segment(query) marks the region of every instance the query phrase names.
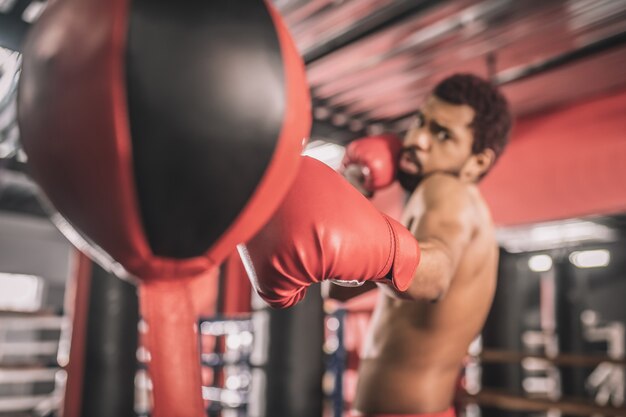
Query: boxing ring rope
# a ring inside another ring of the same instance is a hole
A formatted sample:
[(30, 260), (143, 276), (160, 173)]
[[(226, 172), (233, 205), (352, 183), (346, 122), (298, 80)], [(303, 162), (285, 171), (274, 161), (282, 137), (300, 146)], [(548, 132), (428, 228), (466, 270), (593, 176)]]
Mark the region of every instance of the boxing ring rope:
[(524, 360), (529, 359), (545, 361), (557, 366), (586, 367), (593, 367), (604, 363), (608, 363), (626, 367), (626, 359), (618, 359), (603, 355), (590, 355), (566, 353), (560, 353), (555, 356), (540, 355), (515, 351), (497, 350), (483, 350), (478, 358), (484, 363), (520, 363)]
[(475, 395), (465, 394), (460, 394), (459, 399), (462, 404), (475, 404), (481, 406), (493, 407), (504, 410), (515, 411), (540, 411), (557, 410), (566, 414), (576, 416), (585, 416), (602, 415), (606, 417), (626, 417), (626, 409), (596, 405), (573, 398), (558, 401), (554, 401), (539, 399), (535, 399), (512, 395), (492, 390), (484, 390)]

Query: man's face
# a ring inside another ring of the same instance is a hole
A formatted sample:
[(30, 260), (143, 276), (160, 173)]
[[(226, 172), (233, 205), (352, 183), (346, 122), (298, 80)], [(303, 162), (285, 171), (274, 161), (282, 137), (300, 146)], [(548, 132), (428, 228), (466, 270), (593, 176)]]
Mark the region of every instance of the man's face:
[(398, 179), (401, 185), (408, 191), (412, 192), (423, 178), (432, 173), (441, 172), (449, 173), (460, 177), (472, 153), (473, 133), (471, 126), (475, 113), (472, 107), (465, 105), (457, 105), (449, 103), (432, 95), (427, 98), (424, 106), (418, 110), (404, 139), (402, 151), (398, 167)]

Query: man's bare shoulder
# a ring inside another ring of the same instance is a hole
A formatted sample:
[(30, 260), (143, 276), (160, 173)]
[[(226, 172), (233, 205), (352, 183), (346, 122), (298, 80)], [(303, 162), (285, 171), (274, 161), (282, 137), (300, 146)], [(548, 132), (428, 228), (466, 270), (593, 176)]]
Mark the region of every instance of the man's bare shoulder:
[(452, 175), (437, 173), (428, 177), (421, 185), (423, 188), (423, 200), (427, 210), (439, 212), (447, 212), (450, 216), (455, 215), (458, 219), (462, 219), (469, 226), (473, 228), (479, 228), (484, 232), (493, 231), (494, 228), (491, 213), (487, 203), (482, 196), (477, 185), (473, 183), (467, 183)]
[(473, 184), (461, 181), (458, 177), (444, 173), (434, 173), (426, 178), (421, 185), (424, 200), (427, 205), (439, 205), (444, 204), (447, 206), (458, 206), (459, 209), (470, 209), (475, 205), (477, 193), (475, 184)]

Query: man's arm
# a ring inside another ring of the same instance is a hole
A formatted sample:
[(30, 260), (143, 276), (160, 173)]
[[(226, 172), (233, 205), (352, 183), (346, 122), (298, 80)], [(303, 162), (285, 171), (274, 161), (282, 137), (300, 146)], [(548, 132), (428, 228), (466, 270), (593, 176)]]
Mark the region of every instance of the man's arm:
[[(398, 295), (403, 298), (437, 300), (445, 295), (476, 230), (477, 225), (476, 214), (476, 208), (467, 185), (460, 182), (457, 178), (442, 174), (437, 174), (425, 179), (422, 188), (422, 205), (419, 211), (423, 210), (414, 234), (420, 245), (422, 256), (420, 264), (415, 272), (413, 281), (407, 291)], [(411, 211), (411, 204), (407, 207)]]

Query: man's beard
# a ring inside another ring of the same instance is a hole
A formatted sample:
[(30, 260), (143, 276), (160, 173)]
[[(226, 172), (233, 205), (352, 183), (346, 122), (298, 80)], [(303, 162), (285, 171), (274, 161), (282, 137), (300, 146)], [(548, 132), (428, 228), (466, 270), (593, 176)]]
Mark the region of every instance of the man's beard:
[(423, 167), (421, 163), (417, 158), (415, 154), (416, 147), (410, 146), (412, 147), (404, 147), (401, 153), (401, 157), (406, 154), (409, 158), (418, 168), (418, 172), (414, 174), (404, 172), (398, 168), (397, 175), (397, 180), (404, 190), (410, 193), (413, 193), (425, 176), (423, 172)]
[(438, 170), (426, 173), (421, 162), (419, 160), (415, 154), (415, 147), (404, 147), (401, 153), (401, 158), (406, 152), (410, 159), (417, 167), (418, 172), (414, 174), (404, 172), (398, 168), (396, 177), (399, 183), (404, 190), (412, 194), (422, 181), (430, 175), (437, 173), (441, 173), (453, 176), (459, 178), (461, 173), (461, 168), (465, 163), (461, 164), (458, 169)]
[(423, 173), (411, 174), (399, 170), (397, 172), (397, 179), (402, 188), (409, 193), (413, 193), (418, 186), (424, 178)]

